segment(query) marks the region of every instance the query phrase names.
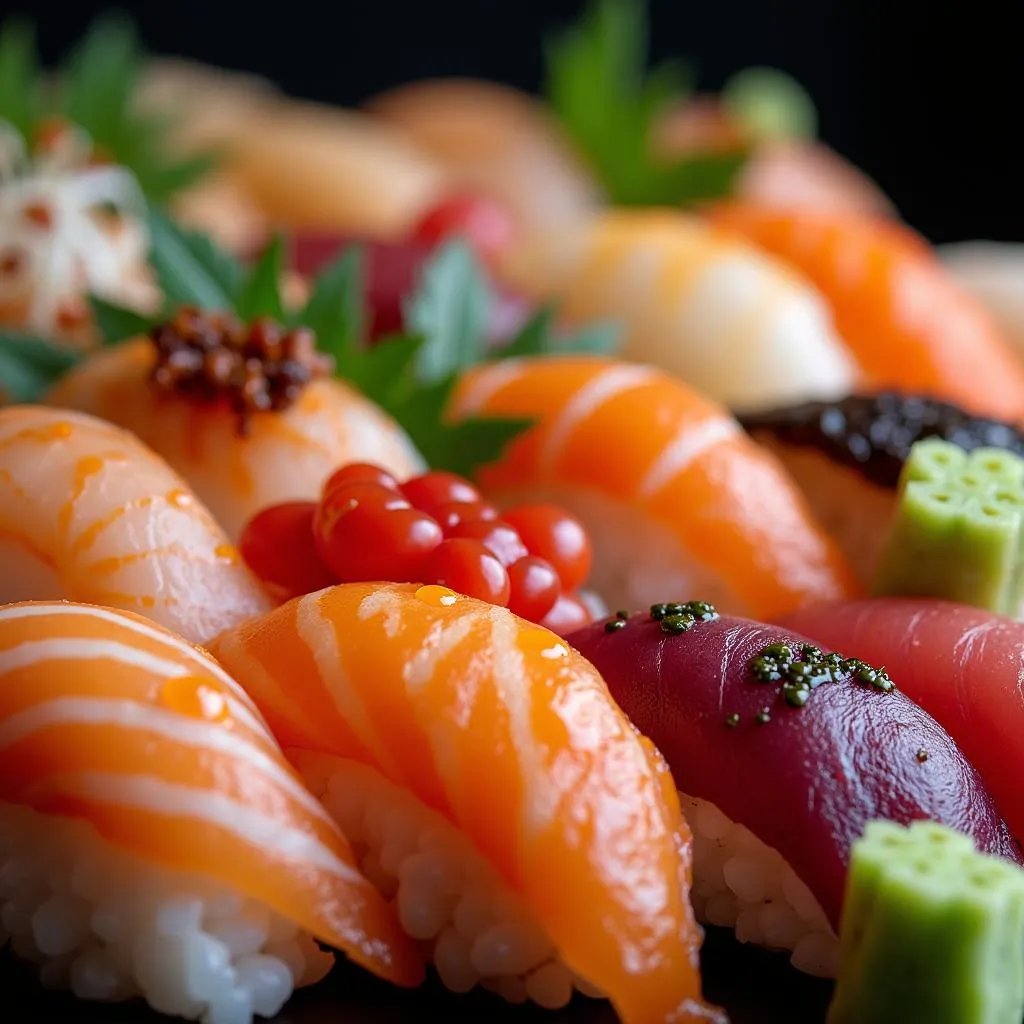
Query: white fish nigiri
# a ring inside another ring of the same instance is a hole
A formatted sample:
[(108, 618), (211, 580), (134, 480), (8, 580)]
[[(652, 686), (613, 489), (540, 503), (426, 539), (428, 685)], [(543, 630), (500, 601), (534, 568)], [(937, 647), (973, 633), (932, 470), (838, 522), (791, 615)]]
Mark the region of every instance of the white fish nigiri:
[(197, 643), (272, 606), (271, 601), (209, 512), (165, 462), (126, 431), (85, 415), (33, 406), (10, 406), (0, 412), (0, 602), (66, 598), (136, 611)]
[(664, 210), (612, 210), (536, 234), (511, 249), (501, 268), (506, 283), (533, 300), (558, 300), (561, 317), (574, 324), (611, 320), (622, 325), (624, 358), (654, 365), (680, 378), (717, 401), (744, 411), (818, 397), (836, 397), (851, 392), (856, 379), (856, 366), (833, 325), (828, 308), (814, 288), (794, 272), (747, 243), (686, 213)]

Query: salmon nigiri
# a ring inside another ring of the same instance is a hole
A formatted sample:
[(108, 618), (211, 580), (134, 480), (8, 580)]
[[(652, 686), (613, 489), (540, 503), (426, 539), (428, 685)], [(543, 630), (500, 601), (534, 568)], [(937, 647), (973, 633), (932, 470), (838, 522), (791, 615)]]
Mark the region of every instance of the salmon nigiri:
[(1024, 734), (1024, 624), (980, 609), (941, 601), (900, 598), (884, 598), (844, 604), (808, 606), (783, 619), (785, 625), (850, 656), (885, 666), (900, 689), (942, 724), (979, 770), (1015, 836), (1024, 842), (1024, 761), (1021, 756), (1021, 738)]
[(106, 419), (133, 432), (184, 477), (234, 542), (245, 524), (261, 507), (278, 502), (317, 499), (322, 483), (340, 464), (371, 460), (404, 478), (424, 466), (406, 434), (384, 411), (339, 379), (312, 379), (288, 407), (252, 415), (245, 431), (240, 430), (238, 416), (226, 401), (199, 401), (195, 395), (156, 387), (151, 380), (159, 355), (151, 339), (144, 338), (103, 350), (66, 375), (47, 396), (47, 404), (74, 409)]
[(241, 1024), (276, 1014), (296, 986), (317, 981), (332, 964), (314, 938), (337, 948), (385, 979), (413, 985), (421, 978), (420, 961), (389, 907), (358, 870), (348, 843), (287, 762), (249, 698), (213, 661), (179, 637), (136, 616), (99, 607), (61, 603), (26, 603), (0, 608), (0, 946), (10, 940), (15, 955), (36, 963), (47, 985), (71, 989), (79, 998), (110, 1001), (141, 995), (158, 1011), (215, 1024)]
[(612, 608), (644, 606), (673, 595), (682, 600), (700, 597), (733, 614), (766, 618), (809, 601), (847, 597), (857, 589), (852, 573), (834, 543), (816, 523), (802, 497), (778, 461), (745, 436), (728, 412), (674, 379), (655, 370), (596, 357), (563, 356), (507, 361), (468, 372), (454, 399), (453, 414), (526, 417), (537, 424), (512, 443), (501, 461), (483, 469), (479, 479), (487, 494), (502, 505), (555, 502), (583, 520), (594, 546), (594, 569), (590, 584)]
[(618, 710), (596, 670), (556, 636), (507, 612), (440, 586), (346, 584), (308, 595), (213, 640), (213, 654), (246, 687), (286, 749), (296, 747), (295, 760), (363, 858), (363, 869), (395, 903), (405, 931), (422, 942), (447, 987), (464, 993), (481, 982), (510, 999), (557, 1007), (569, 1001), (574, 987), (609, 997), (625, 1024), (720, 1020), (701, 1000), (698, 967), (699, 932), (688, 901), (691, 843), (674, 788), (659, 755)]
[(828, 300), (837, 327), (856, 360), (867, 384), (876, 390), (891, 388), (953, 402), (976, 414), (1017, 421), (1024, 417), (1024, 367), (979, 302), (960, 288), (927, 244), (914, 233), (891, 222), (824, 211), (784, 210), (738, 203), (722, 205), (711, 212), (712, 223), (742, 236), (805, 274)]
[(724, 403), (747, 411), (814, 397), (837, 397), (854, 389), (856, 369), (823, 300), (802, 277), (747, 243), (711, 227), (695, 216), (677, 211), (619, 209), (576, 220), (534, 234), (510, 249), (500, 268), (506, 284), (531, 300), (558, 300), (560, 315), (570, 323), (613, 321), (623, 327), (622, 354), (629, 359), (659, 366)]
[(0, 602), (64, 598), (135, 610), (198, 643), (228, 626), (271, 607), (271, 601), (215, 521), (182, 480), (165, 463), (130, 434), (90, 416), (32, 406), (12, 406), (0, 410)]

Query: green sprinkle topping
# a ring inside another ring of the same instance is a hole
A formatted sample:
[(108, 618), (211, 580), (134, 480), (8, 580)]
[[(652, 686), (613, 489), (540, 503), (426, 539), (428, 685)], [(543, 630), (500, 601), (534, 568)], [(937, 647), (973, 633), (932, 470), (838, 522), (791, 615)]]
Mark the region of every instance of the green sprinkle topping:
[(771, 720), (771, 713), (770, 708), (765, 707), (756, 713), (755, 720), (757, 724), (762, 725), (768, 724)]
[(726, 726), (730, 728), (736, 728), (740, 722), (740, 714), (734, 712), (727, 715), (725, 721)]
[(662, 621), (668, 618), (690, 617), (694, 622), (701, 621), (707, 622), (716, 620), (720, 618), (718, 611), (712, 604), (702, 601), (693, 601), (685, 603), (658, 603), (650, 606), (650, 617), (656, 621)]
[(616, 618), (605, 623), (604, 628), (605, 632), (612, 633), (625, 628), (626, 624), (627, 624), (625, 620), (621, 618)]
[(928, 751), (920, 747), (916, 754), (916, 758), (918, 762), (923, 763), (927, 761), (929, 756)]
[(686, 632), (695, 625), (697, 620), (693, 617), (688, 615), (672, 615), (662, 619), (660, 623), (662, 632), (672, 635), (677, 635)]
[(629, 617), (629, 611), (619, 609), (616, 613), (616, 617), (621, 620), (627, 620)]

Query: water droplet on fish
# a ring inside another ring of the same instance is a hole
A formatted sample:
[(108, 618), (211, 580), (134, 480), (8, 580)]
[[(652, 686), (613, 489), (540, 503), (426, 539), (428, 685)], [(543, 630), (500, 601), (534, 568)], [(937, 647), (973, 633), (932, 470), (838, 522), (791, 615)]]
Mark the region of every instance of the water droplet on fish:
[(170, 505), (181, 508), (191, 505), (193, 501), (192, 495), (186, 491), (181, 489), (175, 489), (167, 492), (166, 499)]
[(569, 648), (546, 629), (540, 628), (534, 628), (523, 631), (520, 635), (519, 647), (527, 654), (536, 654), (547, 659), (558, 659), (569, 656)]
[(437, 607), (449, 607), (455, 604), (459, 599), (459, 594), (443, 586), (430, 584), (422, 586), (416, 590), (415, 597), (427, 604)]
[(233, 564), (239, 562), (239, 554), (236, 548), (229, 544), (220, 544), (215, 547), (214, 554), (217, 559), (224, 562)]
[(208, 681), (200, 677), (183, 676), (167, 680), (161, 688), (159, 698), (161, 703), (169, 710), (188, 717), (204, 719), (213, 722), (223, 722), (230, 716), (226, 699), (219, 691), (210, 686)]

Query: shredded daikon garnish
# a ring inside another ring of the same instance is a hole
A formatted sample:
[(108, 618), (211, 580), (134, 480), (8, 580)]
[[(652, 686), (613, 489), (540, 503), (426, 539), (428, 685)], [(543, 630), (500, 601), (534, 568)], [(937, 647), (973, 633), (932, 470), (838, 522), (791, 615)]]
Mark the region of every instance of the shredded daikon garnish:
[(87, 134), (72, 126), (61, 126), (37, 152), (29, 153), (21, 134), (10, 124), (0, 120), (0, 319), (46, 337), (77, 338), (89, 319), (88, 294), (144, 310), (153, 303), (154, 293), (146, 268), (148, 245), (144, 197), (132, 173), (121, 167), (90, 164), (94, 146)]

